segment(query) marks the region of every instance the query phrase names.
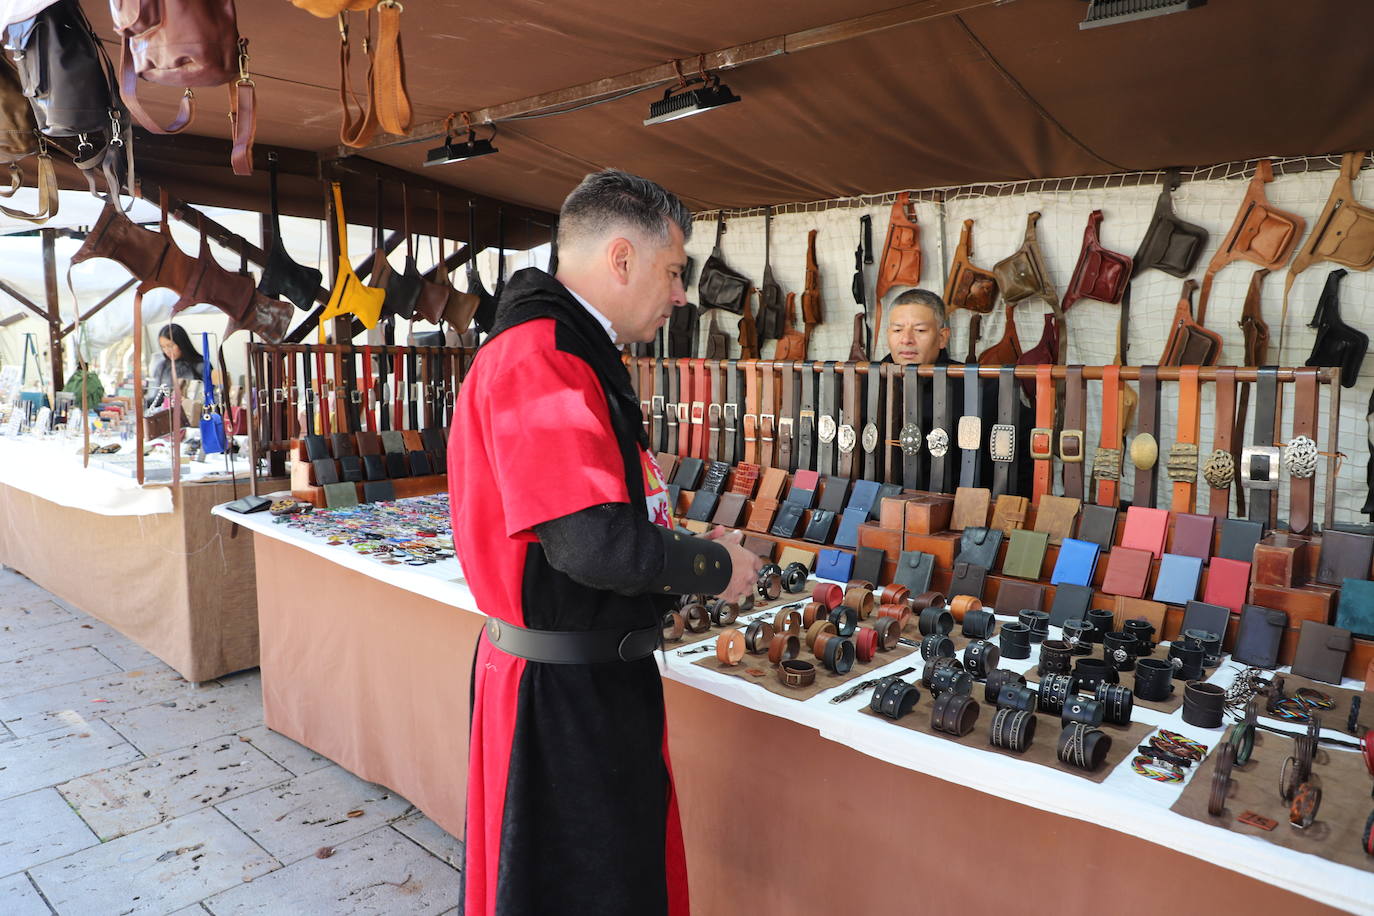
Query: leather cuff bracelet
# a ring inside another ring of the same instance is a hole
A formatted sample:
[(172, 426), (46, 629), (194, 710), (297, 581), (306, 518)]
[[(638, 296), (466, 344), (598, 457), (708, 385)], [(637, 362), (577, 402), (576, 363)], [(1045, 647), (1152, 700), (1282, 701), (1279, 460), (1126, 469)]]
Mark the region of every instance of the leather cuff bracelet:
[(933, 695), (938, 696), (948, 693), (953, 693), (963, 695), (971, 695), (975, 681), (971, 674), (957, 665), (946, 664), (935, 667), (927, 685)]
[(1243, 766), (1248, 762), (1253, 752), (1256, 728), (1253, 722), (1242, 721), (1230, 725), (1224, 734), (1223, 742), (1231, 745), (1234, 749), (1236, 765)]
[(962, 671), (962, 663), (955, 658), (940, 656), (924, 665), (920, 678), (923, 685), (928, 689), (932, 688), (934, 674), (942, 667), (952, 667)]
[(856, 611), (859, 619), (867, 619), (872, 613), (875, 606), (873, 590), (869, 587), (859, 586), (851, 586), (845, 592), (841, 604)]
[(1074, 618), (1065, 621), (1062, 626), (1063, 639), (1070, 647), (1072, 655), (1089, 655), (1092, 651), (1092, 642), (1088, 637), (1091, 630), (1091, 625), (1081, 618)]
[(773, 626), (776, 633), (783, 633), (802, 634), (805, 630), (805, 626), (801, 612), (792, 607), (785, 607), (778, 610), (773, 619)]
[(1103, 659), (1118, 672), (1134, 670), (1136, 657), (1134, 650), (1136, 646), (1135, 640), (1123, 631), (1115, 631), (1105, 634), (1103, 644)]
[(664, 614), (662, 629), (664, 642), (675, 642), (680, 641), (685, 632), (686, 623), (682, 614), (676, 611), (671, 611)]
[(706, 607), (701, 604), (689, 604), (683, 608), (682, 613), (688, 631), (694, 633), (701, 633), (707, 631), (711, 625), (711, 619)]
[(822, 658), (826, 668), (836, 674), (843, 675), (852, 670), (856, 660), (856, 646), (852, 639), (840, 636), (832, 636), (825, 643)]
[(842, 637), (849, 637), (853, 635), (857, 628), (861, 612), (852, 606), (845, 604), (832, 610), (828, 616), (829, 621), (834, 624), (838, 633)]
[(1306, 829), (1314, 823), (1322, 800), (1322, 790), (1311, 782), (1304, 782), (1296, 791), (1290, 807), (1290, 825), (1299, 829)]
[(734, 623), (738, 616), (740, 609), (737, 604), (720, 599), (712, 602), (709, 607), (709, 614), (712, 624), (718, 626), (728, 626)]
[(1098, 609), (1089, 609), (1085, 619), (1089, 626), (1089, 630), (1085, 632), (1084, 637), (1088, 642), (1096, 644), (1102, 642), (1105, 634), (1113, 629), (1114, 625), (1115, 615), (1113, 611)]
[(1174, 668), (1168, 660), (1149, 658), (1143, 658), (1138, 661), (1135, 672), (1135, 694), (1139, 699), (1152, 702), (1167, 701), (1173, 692), (1173, 684)]
[[(1071, 669), (1071, 648), (1067, 642), (1060, 640), (1045, 640), (1041, 645), (1039, 655), (1038, 673), (1041, 677), (1068, 674)], [(1003, 632), (1007, 631), (1004, 626)]]
[(1072, 675), (1050, 675), (1042, 677), (1038, 690), (1038, 703), (1040, 710), (1052, 714), (1060, 714), (1067, 700), (1073, 695), (1074, 681)]
[(859, 663), (867, 663), (875, 657), (878, 647), (878, 635), (876, 630), (868, 628), (860, 628), (854, 636), (856, 658)]
[(809, 662), (792, 659), (784, 661), (779, 665), (779, 678), (784, 685), (791, 688), (803, 688), (814, 683), (816, 675), (815, 666)]
[(1229, 793), (1230, 777), (1235, 760), (1234, 748), (1228, 744), (1220, 744), (1217, 749), (1208, 801), (1208, 813), (1214, 816), (1219, 816), (1224, 812), (1226, 800)]
[(920, 692), (915, 686), (897, 677), (883, 679), (875, 688), (869, 706), (871, 711), (893, 720), (897, 720), (908, 714), (916, 705), (920, 698)]
[(837, 628), (827, 620), (816, 620), (806, 631), (805, 641), (808, 648), (815, 652), (817, 639), (823, 634), (828, 635), (837, 635)]
[[(947, 603), (944, 594), (937, 591), (927, 591), (918, 595), (911, 599), (911, 603), (913, 611), (920, 611), (929, 608), (935, 608), (944, 609)], [(951, 621), (951, 630), (953, 625)]]
[(899, 632), (905, 630), (910, 624), (912, 617), (911, 611), (907, 604), (881, 604), (877, 611), (877, 619), (893, 619), (898, 627)]
[(1204, 657), (1204, 650), (1199, 647), (1190, 647), (1179, 642), (1171, 644), (1168, 656), (1170, 664), (1173, 665), (1173, 678), (1177, 680), (1191, 681), (1201, 678), (1204, 673), (1203, 663)]
[(759, 598), (765, 601), (774, 601), (781, 597), (783, 587), (781, 570), (774, 564), (767, 564), (761, 570), (756, 583), (756, 591)]
[(1038, 708), (1038, 699), (1036, 691), (1026, 685), (1008, 684), (1001, 688), (998, 696), (996, 705), (1000, 708), (1006, 708), (1034, 713)]
[(778, 665), (785, 661), (795, 660), (800, 653), (801, 641), (798, 636), (792, 633), (777, 633), (772, 638), (769, 645), (768, 656), (771, 663)]
[(942, 606), (924, 608), (920, 613), (918, 620), (919, 631), (922, 636), (939, 635), (946, 635), (952, 632), (955, 623), (953, 616)]
[(737, 629), (731, 628), (721, 632), (717, 638), (716, 645), (716, 655), (718, 660), (725, 665), (737, 665), (745, 656), (747, 647), (744, 633)]
[(979, 608), (971, 608), (963, 615), (962, 628), (963, 635), (972, 639), (985, 640), (991, 638), (996, 629), (996, 621), (993, 612)]
[(938, 657), (955, 657), (955, 646), (953, 641), (950, 637), (936, 633), (923, 638), (920, 647), (920, 652), (923, 660), (928, 661)]
[(975, 726), (979, 712), (978, 704), (968, 695), (951, 692), (938, 696), (932, 708), (931, 726), (933, 730), (959, 737), (969, 734)]
[(877, 596), (878, 602), (883, 605), (892, 604), (908, 604), (911, 597), (910, 589), (906, 586), (899, 584), (890, 584), (882, 587)]
[(991, 705), (998, 705), (1000, 690), (1006, 686), (1025, 686), (1025, 677), (1014, 671), (999, 668), (989, 673), (986, 679), (984, 696), (985, 702)]
[(990, 671), (995, 670), (1000, 659), (999, 649), (990, 642), (984, 639), (975, 639), (966, 646), (963, 655), (965, 669), (976, 679), (984, 679)]
[(1029, 658), (1031, 653), (1030, 647), (1032, 636), (1031, 628), (1021, 622), (1011, 622), (1003, 625), (999, 633), (999, 642), (1001, 654), (1004, 658), (1016, 660)]
[(994, 716), (989, 735), (989, 739), (992, 746), (1016, 752), (1024, 752), (1032, 743), (1036, 727), (1036, 718), (1033, 713), (1008, 707), (998, 709)]
[(1061, 725), (1066, 726), (1072, 723), (1082, 723), (1091, 726), (1097, 726), (1102, 724), (1104, 715), (1102, 704), (1094, 700), (1075, 697), (1066, 701), (1061, 712)]
[(872, 626), (877, 635), (879, 648), (886, 651), (896, 648), (901, 637), (901, 623), (897, 620), (890, 618), (877, 618)]
[(824, 604), (828, 608), (834, 608), (842, 602), (844, 595), (844, 589), (836, 583), (820, 583), (812, 588), (812, 600)]
[(1122, 630), (1136, 642), (1132, 652), (1139, 657), (1147, 656), (1153, 651), (1155, 627), (1146, 620), (1138, 619), (1131, 619), (1124, 622)]
[(802, 612), (802, 622), (803, 626), (808, 628), (818, 620), (826, 620), (829, 616), (830, 608), (822, 602), (811, 601), (807, 603)]
[(1374, 857), (1374, 811), (1372, 811), (1366, 822), (1361, 840), (1361, 846), (1365, 853)]
[(1064, 728), (1058, 741), (1057, 752), (1058, 759), (1066, 765), (1089, 772), (1095, 771), (1101, 768), (1111, 747), (1111, 738), (1101, 731), (1083, 723), (1072, 723)]
[(956, 621), (961, 621), (969, 611), (980, 610), (984, 607), (979, 598), (971, 595), (954, 595), (949, 602), (949, 609)]
[(1182, 715), (1185, 722), (1196, 727), (1211, 729), (1221, 727), (1226, 692), (1219, 686), (1203, 682), (1193, 682), (1185, 686)]
[(744, 631), (746, 648), (750, 654), (761, 654), (767, 651), (775, 632), (773, 624), (765, 620), (758, 620), (749, 624)]
[(1116, 725), (1129, 725), (1133, 711), (1133, 695), (1131, 689), (1123, 685), (1100, 683), (1094, 693), (1094, 699), (1103, 706), (1103, 721)]
[(792, 562), (782, 572), (782, 584), (785, 591), (791, 594), (799, 594), (803, 592), (810, 572), (805, 565), (799, 562)]
[(1030, 632), (1030, 642), (1039, 643), (1048, 637), (1049, 623), (1049, 614), (1043, 611), (1028, 609), (1019, 612), (1018, 621), (1028, 627)]
[(1079, 658), (1075, 664), (1073, 674), (1076, 690), (1083, 690), (1089, 692), (1094, 692), (1100, 683), (1116, 683), (1120, 680), (1118, 673), (1102, 659), (1094, 658)]

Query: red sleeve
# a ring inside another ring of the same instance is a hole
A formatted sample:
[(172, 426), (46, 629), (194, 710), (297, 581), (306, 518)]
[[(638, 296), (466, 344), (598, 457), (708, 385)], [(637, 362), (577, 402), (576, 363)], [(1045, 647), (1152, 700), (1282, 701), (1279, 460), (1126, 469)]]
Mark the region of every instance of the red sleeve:
[(485, 445), (502, 502), (507, 538), (526, 534), (536, 525), (598, 504), (628, 501), (624, 465), (610, 421), (604, 392), (591, 367), (580, 358), (543, 346), (525, 354), (490, 379), (481, 408)]

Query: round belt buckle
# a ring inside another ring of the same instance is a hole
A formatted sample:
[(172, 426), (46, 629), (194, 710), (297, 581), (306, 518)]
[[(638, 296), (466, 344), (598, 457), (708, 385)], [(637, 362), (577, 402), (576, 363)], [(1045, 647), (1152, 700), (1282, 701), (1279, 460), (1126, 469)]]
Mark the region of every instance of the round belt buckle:
[(861, 438), (861, 443), (863, 450), (867, 453), (871, 453), (877, 448), (878, 442), (878, 430), (875, 424), (870, 422), (863, 427)]
[(828, 415), (824, 415), (819, 418), (817, 426), (817, 432), (819, 440), (823, 443), (829, 444), (836, 438), (837, 427), (834, 418)]
[(1159, 449), (1158, 444), (1154, 436), (1149, 433), (1140, 433), (1132, 441), (1129, 451), (1132, 462), (1137, 469), (1147, 470), (1157, 463)]
[(1216, 449), (1209, 457), (1203, 468), (1203, 476), (1208, 485), (1214, 489), (1227, 489), (1233, 484), (1235, 473), (1235, 464), (1233, 456), (1228, 452), (1222, 449)]
[(1304, 435), (1295, 436), (1284, 448), (1282, 459), (1285, 468), (1293, 478), (1305, 479), (1313, 477), (1316, 473), (1318, 450), (1315, 441), (1309, 437)]
[(838, 429), (838, 446), (841, 452), (847, 453), (853, 451), (855, 446), (857, 437), (854, 428), (848, 424), (843, 424)]
[(949, 444), (949, 438), (948, 434), (945, 430), (937, 428), (931, 431), (926, 438), (926, 443), (927, 449), (932, 456), (937, 458), (941, 458), (945, 456), (948, 450)]
[(911, 423), (907, 423), (902, 427), (899, 437), (900, 446), (905, 455), (912, 456), (919, 454), (924, 438), (918, 425)]

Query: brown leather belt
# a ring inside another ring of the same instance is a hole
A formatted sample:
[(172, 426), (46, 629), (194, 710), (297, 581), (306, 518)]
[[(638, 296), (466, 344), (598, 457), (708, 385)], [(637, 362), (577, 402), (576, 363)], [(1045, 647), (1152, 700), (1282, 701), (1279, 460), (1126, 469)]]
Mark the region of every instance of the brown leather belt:
[(797, 419), (797, 448), (796, 463), (797, 469), (816, 470), (816, 388), (817, 380), (813, 362), (800, 363), (800, 395)]
[(837, 429), (835, 395), (835, 362), (827, 361), (823, 365), (819, 383), (819, 393), (817, 415), (817, 471), (823, 475), (830, 476), (835, 474), (835, 444)]
[(744, 443), (744, 462), (751, 464), (759, 464), (760, 453), (758, 440), (759, 384), (758, 363), (750, 360), (744, 368), (746, 383), (746, 404), (743, 419)]
[(1289, 527), (1294, 534), (1309, 534), (1312, 528), (1315, 479), (1318, 452), (1315, 440), (1317, 424), (1318, 396), (1316, 370), (1311, 368), (1297, 369), (1295, 383), (1296, 399), (1293, 423), (1293, 438), (1284, 450), (1283, 460), (1290, 477), (1290, 506)]
[(1036, 366), (1036, 426), (1031, 433), (1030, 450), (1034, 465), (1032, 503), (1038, 506), (1042, 497), (1051, 492), (1053, 473), (1052, 457), (1053, 453), (1055, 413), (1055, 390), (1051, 365)]
[(1168, 468), (1170, 478), (1174, 481), (1171, 508), (1174, 512), (1190, 513), (1194, 511), (1197, 472), (1197, 446), (1200, 422), (1199, 407), (1199, 366), (1180, 366), (1179, 371), (1179, 420), (1176, 440), (1169, 453)]
[(692, 360), (681, 358), (678, 362), (679, 378), (679, 388), (677, 405), (678, 445), (677, 454), (681, 457), (688, 457), (693, 455), (691, 436), (691, 411), (693, 399), (692, 374)]
[[(1064, 427), (1059, 434), (1059, 458), (1063, 465), (1064, 496), (1081, 500), (1084, 496), (1083, 458), (1084, 454), (1085, 392), (1082, 366), (1074, 365), (1066, 368), (1065, 409)], [(1106, 398), (1104, 385), (1103, 435), (1107, 433)]]
[(867, 372), (864, 380), (866, 404), (859, 438), (864, 457), (861, 475), (864, 479), (875, 481), (881, 480), (882, 450), (878, 428), (883, 398), (881, 370), (880, 364), (870, 361), (867, 365)]
[(691, 360), (692, 366), (692, 391), (693, 395), (690, 408), (691, 435), (690, 455), (704, 459), (707, 457), (706, 436), (706, 403), (710, 401), (711, 395), (704, 359)]
[(655, 451), (668, 452), (665, 409), (668, 392), (667, 371), (664, 359), (654, 359), (655, 391), (651, 398), (652, 424), (650, 435), (651, 446)]
[(736, 360), (724, 360), (725, 382), (725, 396), (722, 408), (723, 452), (722, 459), (733, 464), (739, 459), (738, 435), (739, 431), (739, 373)]
[(887, 437), (883, 439), (882, 453), (883, 480), (890, 483), (900, 482), (903, 470), (900, 434), (904, 409), (902, 399), (898, 394), (901, 383), (898, 368), (895, 364), (878, 364), (886, 390), (883, 415)]
[(1254, 491), (1250, 494), (1249, 519), (1270, 528), (1273, 523), (1273, 493), (1278, 477), (1278, 453), (1274, 448), (1275, 432), (1278, 427), (1277, 372), (1274, 367), (1261, 367), (1258, 372), (1255, 414), (1251, 446), (1243, 451), (1240, 470), (1242, 485)]
[(781, 412), (777, 422), (777, 444), (778, 466), (790, 472), (797, 468), (793, 455), (793, 440), (798, 390), (797, 363), (788, 362), (781, 364), (781, 383), (782, 387)]
[(1214, 451), (1206, 466), (1204, 475), (1210, 487), (1208, 514), (1223, 520), (1228, 517), (1231, 490), (1234, 480), (1233, 436), (1234, 432), (1236, 387), (1235, 368), (1217, 368), (1215, 376), (1215, 394)]
[(760, 463), (766, 467), (774, 467), (775, 429), (777, 406), (777, 393), (775, 387), (775, 370), (772, 362), (760, 363), (762, 375), (762, 402), (759, 415)]
[(1119, 500), (1119, 483), (1122, 460), (1122, 428), (1119, 415), (1120, 393), (1119, 365), (1103, 366), (1103, 393), (1102, 424), (1099, 441), (1099, 447), (1094, 459), (1094, 477), (1096, 484), (1096, 504), (1115, 508)]
[(1139, 431), (1131, 444), (1132, 462), (1135, 467), (1133, 482), (1133, 504), (1153, 508), (1155, 504), (1157, 491), (1157, 468), (1159, 413), (1157, 366), (1141, 366), (1139, 378), (1140, 403), (1137, 415), (1139, 419)]
[(855, 475), (855, 451), (857, 443), (858, 389), (856, 366), (854, 362), (845, 362), (842, 373), (843, 392), (840, 422), (836, 437), (839, 455), (837, 475), (843, 478), (852, 479)]

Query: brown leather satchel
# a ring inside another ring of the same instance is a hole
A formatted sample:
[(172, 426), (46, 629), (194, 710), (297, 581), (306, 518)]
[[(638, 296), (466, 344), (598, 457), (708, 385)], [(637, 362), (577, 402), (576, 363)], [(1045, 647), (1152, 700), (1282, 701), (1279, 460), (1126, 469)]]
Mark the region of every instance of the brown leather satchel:
[(1180, 186), (1179, 169), (1170, 169), (1166, 173), (1151, 222), (1134, 257), (1134, 274), (1149, 269), (1158, 269), (1179, 278), (1184, 278), (1192, 271), (1206, 244), (1210, 234), (1205, 228), (1181, 219), (1173, 211), (1171, 193)]
[[(379, 130), (396, 135), (407, 133), (412, 121), (412, 110), (406, 84), (400, 24), (402, 5), (394, 0), (292, 0), (318, 17), (340, 15), (340, 90), (341, 117), (340, 138), (344, 145), (356, 148), (367, 145)], [(369, 57), (366, 101), (360, 101), (352, 88), (350, 74), (351, 52), (347, 14), (349, 10), (366, 10), (364, 48)], [(372, 42), (372, 9), (375, 5), (378, 22), (378, 39)]]
[(909, 193), (901, 192), (893, 203), (882, 256), (880, 262), (876, 286), (876, 300), (880, 303), (888, 291), (895, 286), (919, 286), (922, 263), (920, 244), (920, 228), (917, 223), (914, 209), (909, 206)]
[(1103, 248), (1099, 238), (1099, 228), (1103, 220), (1103, 212), (1099, 209), (1091, 212), (1085, 229), (1079, 258), (1061, 304), (1061, 311), (1066, 313), (1078, 299), (1085, 298), (1112, 304), (1120, 303), (1130, 280), (1133, 264), (1131, 257)]
[(1291, 255), (1305, 227), (1305, 220), (1299, 215), (1278, 209), (1268, 203), (1263, 186), (1274, 179), (1271, 160), (1260, 160), (1232, 226), (1211, 260), (1204, 275), (1197, 310), (1197, 325), (1204, 324), (1211, 289), (1216, 273), (1234, 261), (1244, 259), (1271, 270), (1281, 267)]
[(808, 232), (808, 245), (806, 259), (806, 271), (804, 288), (801, 299), (803, 320), (808, 336), (816, 326), (822, 323), (823, 319), (819, 273), (819, 267), (816, 254), (816, 244), (817, 230), (813, 229)]
[(973, 219), (965, 219), (946, 284), (946, 300), (949, 310), (968, 309), (977, 313), (988, 313), (993, 309), (998, 293), (997, 279), (993, 272), (975, 267), (971, 260), (972, 245), (971, 233), (974, 223)]
[(1046, 301), (1055, 310), (1059, 310), (1059, 299), (1043, 257), (1036, 234), (1036, 225), (1041, 214), (1035, 211), (1028, 214), (1022, 245), (1011, 255), (996, 264), (993, 269), (1002, 296), (1008, 303), (1016, 303), (1038, 296)]
[(170, 311), (173, 316), (189, 307), (202, 303), (213, 305), (223, 311), (234, 321), (244, 320), (253, 303), (255, 288), (251, 275), (227, 272), (215, 259), (210, 249), (206, 232), (202, 222), (198, 256), (193, 262), (193, 270), (180, 287), (172, 287), (181, 295)]
[[(118, 263), (145, 284), (153, 283), (148, 288), (166, 286), (180, 293), (181, 282), (174, 286), (170, 283), (154, 282), (168, 252), (170, 240), (161, 233), (139, 226), (131, 221), (115, 203), (107, 203), (79, 249), (72, 255), (71, 263), (75, 264), (94, 258), (107, 258)], [(177, 248), (176, 254), (189, 261)]]
[(743, 302), (742, 318), (738, 323), (738, 339), (741, 359), (760, 359), (760, 344), (756, 324), (752, 312), (751, 301), (757, 298), (758, 292), (756, 288), (751, 287)]
[(1162, 366), (1209, 366), (1215, 364), (1221, 353), (1222, 341), (1220, 335), (1203, 327), (1200, 322), (1193, 320), (1192, 295), (1198, 285), (1196, 280), (1190, 279), (1185, 281), (1171, 326), (1171, 330), (1159, 363)]
[(807, 336), (794, 328), (796, 293), (788, 293), (786, 301), (784, 329), (776, 347), (774, 359), (780, 361), (805, 361), (806, 355), (808, 341)]
[(981, 365), (1016, 365), (1020, 360), (1022, 352), (1014, 315), (1015, 305), (1008, 302), (1005, 307), (1005, 324), (1003, 336), (999, 341), (984, 351), (978, 358), (977, 362)]

